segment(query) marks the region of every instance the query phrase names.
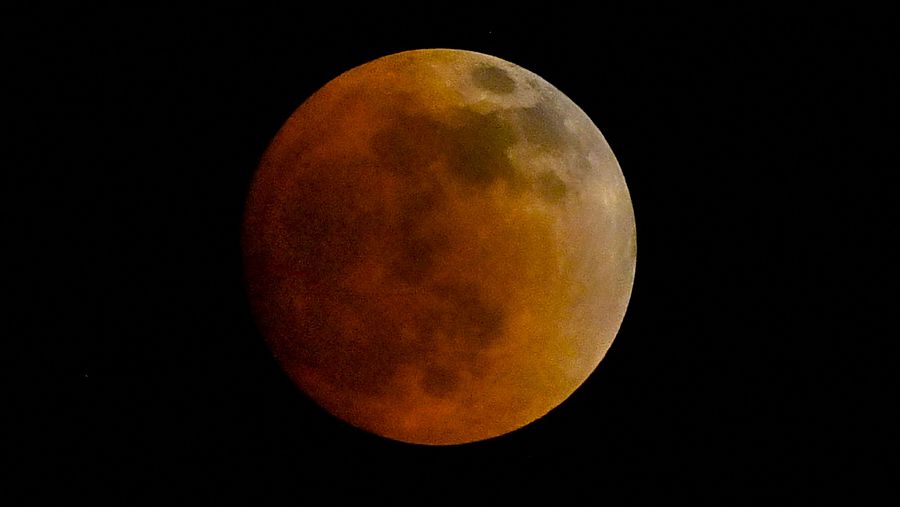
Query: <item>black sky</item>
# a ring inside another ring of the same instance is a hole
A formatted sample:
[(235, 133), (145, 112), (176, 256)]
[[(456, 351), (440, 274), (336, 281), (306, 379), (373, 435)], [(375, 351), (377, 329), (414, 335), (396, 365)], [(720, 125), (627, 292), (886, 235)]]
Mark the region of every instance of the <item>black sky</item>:
[[(731, 504), (778, 498), (801, 500), (838, 494), (879, 495), (897, 482), (896, 420), (891, 420), (894, 339), (875, 324), (887, 306), (873, 289), (884, 275), (876, 253), (885, 249), (892, 225), (872, 204), (887, 198), (889, 173), (897, 169), (896, 140), (886, 129), (896, 118), (895, 82), (890, 78), (896, 18), (859, 11), (801, 14), (751, 11), (535, 14), (524, 20), (429, 12), (359, 13), (348, 7), (344, 14), (245, 10), (178, 12), (83, 9), (9, 14), (5, 19), (6, 83), (13, 108), (7, 172), (11, 293), (15, 294), (4, 372), (12, 392), (5, 455), (25, 477), (23, 494), (118, 498), (128, 505), (140, 499), (190, 497), (310, 503), (311, 495), (411, 503), (525, 500), (544, 497), (567, 503), (714, 499)], [(602, 130), (622, 166), (637, 214), (638, 256), (634, 294), (617, 340), (597, 371), (568, 401), (532, 426), (494, 440), (447, 449), (389, 442), (347, 426), (316, 407), (281, 373), (254, 326), (242, 289), (239, 232), (246, 192), (256, 164), (274, 133), (303, 100), (337, 74), (385, 54), (430, 46), (466, 49), (492, 54), (534, 71), (571, 97)]]

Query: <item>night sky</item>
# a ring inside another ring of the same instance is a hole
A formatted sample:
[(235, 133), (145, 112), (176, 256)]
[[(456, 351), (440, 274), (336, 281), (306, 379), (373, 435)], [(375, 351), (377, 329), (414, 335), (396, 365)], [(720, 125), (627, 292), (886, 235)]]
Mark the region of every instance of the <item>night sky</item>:
[[(178, 502), (188, 498), (314, 504), (313, 500), (407, 503), (516, 502), (544, 498), (565, 504), (716, 500), (730, 504), (783, 498), (801, 500), (844, 494), (879, 497), (897, 480), (896, 421), (886, 415), (897, 399), (892, 390), (895, 336), (876, 325), (888, 305), (871, 289), (884, 276), (878, 258), (894, 225), (872, 205), (888, 196), (887, 172), (897, 169), (896, 140), (885, 127), (896, 118), (895, 83), (888, 78), (896, 21), (881, 13), (690, 12), (664, 11), (535, 14), (522, 19), (462, 12), (359, 13), (349, 6), (337, 13), (250, 10), (13, 12), (4, 19), (5, 81), (12, 102), (7, 171), (7, 267), (15, 302), (6, 333), (14, 351), (4, 355), (4, 383), (11, 388), (4, 457), (15, 468), (12, 495), (111, 498), (128, 505), (147, 498)], [(538, 422), (496, 439), (455, 447), (424, 447), (390, 441), (355, 429), (318, 408), (284, 375), (255, 327), (242, 283), (240, 229), (250, 179), (266, 146), (289, 115), (314, 91), (345, 70), (390, 53), (434, 46), (489, 53), (531, 70), (564, 92), (592, 118), (615, 152), (631, 192), (637, 223), (637, 269), (633, 295), (619, 335), (598, 369), (573, 396)]]

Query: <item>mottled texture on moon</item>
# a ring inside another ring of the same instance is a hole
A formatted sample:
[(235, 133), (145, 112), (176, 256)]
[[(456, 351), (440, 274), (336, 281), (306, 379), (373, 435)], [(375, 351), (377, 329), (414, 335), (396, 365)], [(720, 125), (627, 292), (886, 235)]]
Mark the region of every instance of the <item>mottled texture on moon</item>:
[(301, 105), (280, 130), (261, 161), (249, 195), (243, 238), (248, 291), (260, 328), (277, 359), (295, 383), (325, 409), (349, 423), (388, 438), (423, 444), (455, 444), (495, 437), (530, 423), (564, 401), (597, 367), (617, 333), (629, 301), (635, 269), (635, 225), (631, 202), (620, 168), (604, 138), (584, 112), (545, 80), (511, 63), (479, 53), (454, 50), (418, 50), (391, 55), (353, 69), (334, 79)]

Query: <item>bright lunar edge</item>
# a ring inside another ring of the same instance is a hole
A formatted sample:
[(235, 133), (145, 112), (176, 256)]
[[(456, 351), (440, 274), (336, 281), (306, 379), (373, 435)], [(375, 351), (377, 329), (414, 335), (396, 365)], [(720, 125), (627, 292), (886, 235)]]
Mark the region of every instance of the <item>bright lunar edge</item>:
[(502, 435), (538, 419), (570, 396), (600, 364), (622, 322), (634, 283), (636, 251), (634, 212), (622, 172), (604, 137), (584, 112), (557, 89), (533, 73), (499, 58), (468, 51), (436, 49), (409, 51), (384, 57), (353, 69), (332, 80), (301, 105), (279, 131), (261, 160), (250, 190), (243, 231), (245, 272), (252, 309), (270, 348), (294, 383), (325, 409), (350, 424), (388, 438), (420, 444), (459, 444)]

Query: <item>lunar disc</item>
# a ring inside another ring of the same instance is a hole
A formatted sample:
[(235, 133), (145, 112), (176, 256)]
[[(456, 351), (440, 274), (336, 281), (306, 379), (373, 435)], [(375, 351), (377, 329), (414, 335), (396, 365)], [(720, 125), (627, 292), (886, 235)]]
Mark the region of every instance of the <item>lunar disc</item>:
[(499, 58), (468, 51), (436, 49), (409, 51), (384, 57), (349, 70), (325, 85), (299, 107), (278, 132), (259, 164), (249, 193), (242, 237), (248, 293), (258, 325), (278, 362), (295, 384), (326, 410), (354, 426), (391, 439), (422, 444), (459, 444), (503, 435), (541, 417), (571, 395), (599, 365), (620, 328), (632, 290), (636, 253), (634, 212), (622, 172), (604, 137), (586, 114), (564, 94), (533, 73)]

